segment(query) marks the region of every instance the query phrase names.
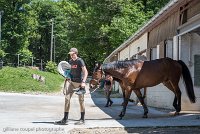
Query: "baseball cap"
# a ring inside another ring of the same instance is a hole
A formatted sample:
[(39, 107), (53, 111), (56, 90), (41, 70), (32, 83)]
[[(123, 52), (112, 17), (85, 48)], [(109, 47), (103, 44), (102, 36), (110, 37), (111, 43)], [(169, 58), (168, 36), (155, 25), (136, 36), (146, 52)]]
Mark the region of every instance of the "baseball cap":
[(78, 52), (77, 48), (71, 48), (69, 53), (67, 54), (73, 54), (74, 53), (78, 54)]

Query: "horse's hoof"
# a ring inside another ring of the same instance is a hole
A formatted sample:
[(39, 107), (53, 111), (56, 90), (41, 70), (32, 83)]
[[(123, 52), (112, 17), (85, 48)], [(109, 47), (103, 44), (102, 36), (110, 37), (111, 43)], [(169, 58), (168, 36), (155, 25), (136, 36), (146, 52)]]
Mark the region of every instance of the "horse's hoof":
[(122, 120), (122, 117), (119, 117), (115, 120)]
[(179, 115), (179, 112), (175, 112), (174, 115), (175, 116)]
[(148, 116), (147, 115), (143, 115), (142, 119), (143, 118), (148, 118)]
[(122, 114), (118, 115), (118, 116), (122, 118), (124, 116)]

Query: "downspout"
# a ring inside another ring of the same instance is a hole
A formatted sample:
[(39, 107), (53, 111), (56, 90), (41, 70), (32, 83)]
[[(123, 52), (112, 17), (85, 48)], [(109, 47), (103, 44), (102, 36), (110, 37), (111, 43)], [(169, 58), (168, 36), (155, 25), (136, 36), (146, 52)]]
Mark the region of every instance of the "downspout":
[(188, 34), (189, 40), (188, 38), (189, 42), (189, 55), (188, 60), (190, 68), (192, 65), (191, 52), (191, 38), (192, 36), (189, 32)]
[(131, 57), (130, 56), (130, 50), (131, 52), (130, 47), (131, 45), (128, 46), (129, 52), (129, 59), (128, 57), (129, 61)]
[(181, 60), (181, 36), (178, 36), (178, 40), (179, 50), (179, 55), (178, 59)]

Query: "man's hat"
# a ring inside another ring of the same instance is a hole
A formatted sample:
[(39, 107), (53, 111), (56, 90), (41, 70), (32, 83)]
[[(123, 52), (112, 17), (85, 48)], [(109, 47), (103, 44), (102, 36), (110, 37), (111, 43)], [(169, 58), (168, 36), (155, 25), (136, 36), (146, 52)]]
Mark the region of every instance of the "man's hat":
[(71, 48), (69, 53), (67, 54), (73, 54), (74, 53), (78, 54), (78, 52), (77, 48)]

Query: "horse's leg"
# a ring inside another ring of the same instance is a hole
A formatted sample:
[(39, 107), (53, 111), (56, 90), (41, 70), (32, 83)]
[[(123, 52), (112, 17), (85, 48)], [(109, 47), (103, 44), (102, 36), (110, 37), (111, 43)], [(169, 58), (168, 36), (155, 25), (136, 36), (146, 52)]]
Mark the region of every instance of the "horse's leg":
[(148, 116), (147, 117), (148, 112), (148, 109), (144, 101), (144, 98), (141, 93), (139, 89), (135, 89), (137, 90), (133, 90), (137, 96), (139, 100), (143, 107), (144, 111), (144, 113), (143, 118), (147, 118)]
[[(125, 92), (123, 92), (123, 98), (124, 100), (121, 105), (122, 107), (124, 105), (125, 97)], [(131, 102), (135, 102), (135, 100), (129, 98), (129, 100), (127, 101)]]
[(135, 102), (135, 100), (129, 98), (129, 102)]
[[(123, 97), (123, 101), (121, 105), (122, 106), (126, 105), (125, 104), (125, 102), (126, 98), (125, 100), (126, 96), (125, 90), (127, 88), (124, 86), (122, 82), (119, 82), (120, 85), (122, 90)], [(135, 101), (130, 99), (130, 96), (132, 91), (130, 91), (130, 93), (128, 101), (132, 102), (136, 102)]]
[(121, 105), (122, 107), (124, 105), (125, 101), (125, 91), (122, 91), (123, 97), (123, 101)]
[(171, 81), (166, 81), (168, 82), (163, 82), (164, 85), (174, 93), (175, 97), (174, 98), (173, 105), (176, 110), (177, 108), (177, 99), (175, 91), (173, 87), (170, 82)]
[(178, 115), (181, 109), (181, 92), (179, 88), (177, 83), (176, 85), (178, 86), (174, 86), (173, 85), (171, 81), (166, 82), (162, 83), (175, 94), (174, 101), (173, 100), (173, 105), (176, 111), (174, 115)]
[(146, 103), (146, 97), (147, 87), (144, 87), (144, 94), (143, 95), (144, 103)]
[(144, 87), (144, 92), (143, 97), (145, 100), (146, 96), (146, 91), (147, 87)]
[(89, 84), (89, 88), (92, 88), (92, 84), (90, 80)]
[(177, 102), (176, 111), (174, 115), (179, 115), (179, 113), (181, 110), (181, 92), (179, 87), (178, 84), (175, 86), (175, 92), (177, 100)]
[(129, 99), (132, 91), (130, 90), (123, 90), (125, 91), (124, 94), (124, 102), (122, 110), (119, 116), (120, 118), (118, 119), (122, 119), (122, 116), (123, 118), (126, 112), (126, 108), (128, 104)]

